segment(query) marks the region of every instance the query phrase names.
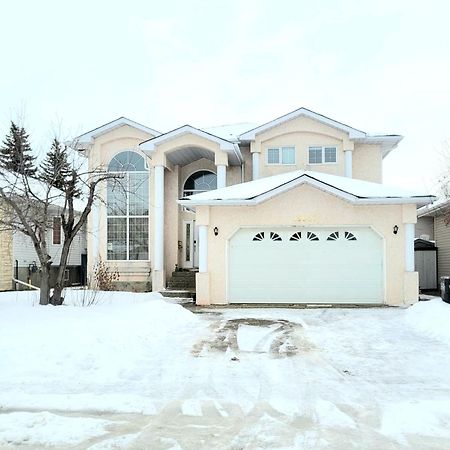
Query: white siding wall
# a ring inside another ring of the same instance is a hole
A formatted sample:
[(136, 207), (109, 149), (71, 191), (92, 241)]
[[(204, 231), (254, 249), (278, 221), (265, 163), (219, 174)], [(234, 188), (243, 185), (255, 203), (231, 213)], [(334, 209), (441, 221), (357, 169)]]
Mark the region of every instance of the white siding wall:
[[(39, 267), (39, 261), (33, 245), (31, 239), (21, 233), (15, 233), (13, 240), (13, 261), (18, 260), (20, 268), (21, 267), (27, 266), (34, 261)], [(72, 244), (71, 249), (69, 254), (68, 265), (75, 266), (81, 265), (81, 254), (85, 252), (86, 244), (85, 232), (83, 230), (75, 238)], [(58, 266), (62, 245), (52, 245), (52, 230), (49, 230), (48, 239), (49, 254), (52, 256), (53, 264), (54, 266)]]
[(439, 217), (435, 217), (434, 224), (434, 235), (437, 247), (438, 247), (438, 276), (450, 276), (450, 225), (446, 225), (443, 215)]
[(415, 237), (418, 238), (423, 235), (427, 235), (429, 236), (429, 240), (434, 240), (434, 226), (433, 228), (434, 221), (433, 217), (421, 217), (417, 219), (417, 223), (415, 227)]

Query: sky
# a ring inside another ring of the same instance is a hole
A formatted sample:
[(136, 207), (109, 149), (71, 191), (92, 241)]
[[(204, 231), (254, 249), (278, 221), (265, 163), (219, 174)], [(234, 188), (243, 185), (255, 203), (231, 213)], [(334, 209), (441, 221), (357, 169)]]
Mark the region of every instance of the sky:
[(123, 116), (163, 132), (185, 124), (204, 127), (241, 122), (263, 123), (303, 106), (368, 133), (404, 135), (404, 140), (384, 161), (384, 183), (436, 194), (442, 173), (450, 156), (445, 150), (450, 139), (450, 2), (442, 0), (312, 1), (271, 0), (103, 1), (0, 0), (0, 53), (2, 60), (0, 75), (0, 139), (6, 135), (11, 120), (20, 120), (28, 130), (37, 153), (47, 150), (53, 134), (67, 139)]

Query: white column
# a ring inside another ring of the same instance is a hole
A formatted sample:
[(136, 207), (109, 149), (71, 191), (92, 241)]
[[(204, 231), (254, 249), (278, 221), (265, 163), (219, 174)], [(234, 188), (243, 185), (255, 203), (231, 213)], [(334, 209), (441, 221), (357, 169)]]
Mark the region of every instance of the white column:
[(226, 165), (217, 165), (217, 188), (219, 189), (225, 187), (226, 187)]
[(252, 154), (252, 169), (253, 167), (252, 174), (253, 180), (255, 180), (259, 178), (260, 170), (260, 153), (256, 152), (255, 152), (253, 153)]
[(352, 178), (352, 151), (350, 150), (346, 150), (344, 151), (345, 157), (345, 176), (351, 178)]
[(99, 222), (100, 218), (99, 209), (99, 202), (96, 198), (93, 203), (91, 215), (92, 230), (92, 267), (98, 262), (99, 258), (99, 249), (100, 231)]
[(154, 271), (163, 271), (164, 267), (164, 166), (155, 166), (154, 171), (154, 176), (155, 180), (154, 184), (155, 194), (155, 200), (154, 244), (155, 249), (154, 256)]
[(208, 242), (208, 227), (205, 225), (200, 225), (198, 230), (199, 234), (198, 238), (199, 240), (199, 273), (203, 273), (207, 272)]
[(410, 272), (414, 272), (415, 267), (414, 260), (414, 242), (415, 224), (411, 223), (404, 224), (405, 246), (405, 271)]

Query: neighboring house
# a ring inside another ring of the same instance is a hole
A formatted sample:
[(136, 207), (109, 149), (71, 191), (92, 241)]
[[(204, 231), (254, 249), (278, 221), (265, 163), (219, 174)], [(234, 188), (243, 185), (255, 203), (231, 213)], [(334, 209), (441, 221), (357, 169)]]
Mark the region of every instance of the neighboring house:
[[(4, 230), (0, 232), (0, 291), (10, 290), (12, 285), (13, 262), (12, 253), (12, 232)], [(0, 216), (2, 213), (0, 207)]]
[[(24, 285), (12, 282), (14, 278), (38, 287), (40, 283), (40, 262), (30, 238), (21, 232), (2, 229), (0, 233), (0, 290), (23, 289)], [(66, 274), (66, 285), (81, 285), (86, 283), (87, 246), (85, 226), (74, 239), (70, 250)], [(50, 282), (52, 288), (54, 285), (59, 265), (59, 261), (64, 237), (61, 226), (60, 209), (60, 199), (55, 197), (55, 204), (50, 205), (50, 220), (48, 224), (47, 244), (48, 252), (52, 259)], [(76, 198), (74, 204), (77, 211), (85, 207), (83, 201)], [(38, 181), (34, 187), (31, 181), (33, 193), (39, 193)], [(5, 210), (0, 207), (0, 215)]]
[[(449, 222), (450, 214), (450, 200), (445, 201), (441, 201), (423, 207), (418, 210), (418, 217), (416, 237), (419, 238), (429, 240), (434, 242), (437, 249), (437, 283), (442, 276), (450, 276), (450, 226)], [(433, 270), (433, 261), (426, 266), (426, 270), (429, 272)]]
[(403, 138), (397, 135), (371, 135), (301, 107), (293, 112), (250, 130), (242, 129), (233, 135), (230, 127), (208, 131), (186, 125), (163, 134), (125, 118), (121, 118), (79, 136), (76, 147), (87, 156), (90, 170), (100, 169), (121, 175), (121, 184), (111, 180), (100, 192), (105, 202), (97, 202), (88, 222), (88, 266), (91, 270), (98, 258), (107, 261), (119, 271), (121, 282), (126, 288), (164, 290), (175, 267), (196, 271), (196, 299), (198, 304), (257, 303), (362, 303), (400, 305), (416, 302), (418, 292), (418, 276), (414, 269), (414, 229), (417, 206), (429, 203), (433, 198), (382, 186), (382, 160)]
[[(19, 232), (15, 232), (12, 236), (12, 260), (14, 264), (13, 276), (21, 281), (28, 282), (36, 286), (40, 284), (39, 266), (40, 264), (35, 250), (31, 240), (29, 237)], [(67, 286), (82, 285), (86, 283), (86, 268), (87, 254), (86, 231), (84, 227), (75, 237), (70, 248), (65, 280)], [(60, 256), (64, 237), (61, 225), (61, 219), (58, 215), (58, 209), (55, 207), (48, 232), (47, 238), (48, 252), (52, 259), (50, 282), (52, 288), (54, 285), (59, 267)]]

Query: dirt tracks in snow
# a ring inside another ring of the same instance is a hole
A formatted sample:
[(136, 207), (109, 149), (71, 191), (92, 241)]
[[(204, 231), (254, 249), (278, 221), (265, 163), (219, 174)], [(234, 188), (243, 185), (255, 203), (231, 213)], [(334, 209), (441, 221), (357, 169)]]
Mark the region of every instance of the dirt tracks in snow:
[(312, 350), (314, 346), (305, 339), (302, 328), (300, 324), (281, 319), (277, 320), (249, 318), (239, 318), (237, 319), (226, 319), (214, 321), (210, 328), (211, 330), (211, 336), (201, 340), (194, 345), (192, 350), (192, 354), (197, 357), (202, 356), (209, 352), (232, 352), (237, 359), (240, 352), (261, 353), (267, 354), (273, 358), (280, 358), (293, 356), (301, 352), (306, 352)]

